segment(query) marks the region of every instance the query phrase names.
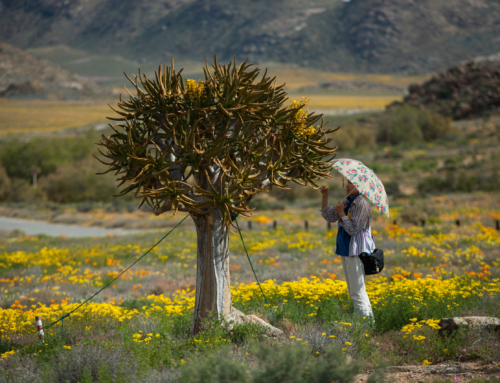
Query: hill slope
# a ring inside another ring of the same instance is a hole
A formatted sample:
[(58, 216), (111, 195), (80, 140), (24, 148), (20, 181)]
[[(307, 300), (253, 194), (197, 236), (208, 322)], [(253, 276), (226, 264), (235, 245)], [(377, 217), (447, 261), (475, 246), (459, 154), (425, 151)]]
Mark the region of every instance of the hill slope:
[(0, 41), (0, 97), (9, 97), (11, 98), (22, 97), (77, 100), (82, 99), (110, 97), (112, 95), (110, 90), (66, 71), (55, 65), (40, 59), (25, 51)]
[(139, 2), (116, 0), (38, 0), (26, 1), (0, 0), (0, 37), (13, 44), (26, 48), (63, 44), (83, 49), (95, 53), (111, 53), (163, 62), (173, 55), (202, 61), (216, 53), (222, 59), (251, 57), (253, 61), (278, 61), (338, 71), (389, 72), (426, 72), (442, 70), (461, 61), (473, 59), (478, 56), (491, 56), (500, 52), (500, 2), (496, 0), (354, 0), (348, 2), (325, 0), (311, 0), (304, 2), (289, 0), (238, 2), (227, 0), (146, 0)]

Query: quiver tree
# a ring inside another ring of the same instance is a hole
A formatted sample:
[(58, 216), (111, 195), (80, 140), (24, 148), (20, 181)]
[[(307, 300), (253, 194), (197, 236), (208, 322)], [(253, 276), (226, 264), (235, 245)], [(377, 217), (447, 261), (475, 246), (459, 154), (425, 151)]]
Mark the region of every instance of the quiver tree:
[(335, 130), (325, 130), (322, 116), (306, 112), (306, 100), (288, 105), (284, 85), (276, 86), (275, 78), (267, 77), (267, 71), (260, 77), (258, 68), (254, 69), (246, 62), (238, 66), (234, 63), (219, 65), (215, 59), (214, 65), (204, 67), (204, 81), (184, 80), (180, 71), (176, 72), (173, 65), (160, 67), (152, 80), (140, 74), (129, 80), (135, 88), (135, 95), (131, 94), (128, 100), (120, 98), (115, 111), (120, 117), (109, 118), (119, 123), (111, 126), (115, 133), (108, 137), (102, 136), (100, 144), (105, 150), (100, 152), (107, 160), (108, 172), (113, 171), (125, 186), (120, 195), (132, 192), (150, 206), (156, 215), (169, 211), (185, 211), (190, 213), (197, 230), (197, 277), (195, 310), (192, 333), (200, 331), (200, 321), (210, 311), (225, 315), (231, 312), (228, 247), (228, 232), (236, 215), (251, 216), (249, 203), (256, 194), (276, 187), (282, 189), (292, 182), (317, 188), (314, 180), (328, 178), (335, 149), (327, 146), (331, 139), (326, 135)]

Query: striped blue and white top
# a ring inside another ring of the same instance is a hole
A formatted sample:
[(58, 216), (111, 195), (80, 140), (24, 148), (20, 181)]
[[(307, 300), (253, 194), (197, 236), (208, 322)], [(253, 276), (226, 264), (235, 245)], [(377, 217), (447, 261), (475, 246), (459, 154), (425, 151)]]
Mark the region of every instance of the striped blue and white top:
[(338, 225), (343, 227), (344, 229), (351, 237), (349, 249), (349, 256), (358, 256), (362, 253), (370, 254), (374, 251), (375, 247), (371, 232), (371, 221), (372, 211), (370, 203), (361, 195), (360, 198), (356, 198), (350, 207), (348, 216), (345, 216), (340, 219), (338, 214), (334, 208), (328, 205), (324, 208), (320, 210), (324, 219), (329, 222), (338, 222)]

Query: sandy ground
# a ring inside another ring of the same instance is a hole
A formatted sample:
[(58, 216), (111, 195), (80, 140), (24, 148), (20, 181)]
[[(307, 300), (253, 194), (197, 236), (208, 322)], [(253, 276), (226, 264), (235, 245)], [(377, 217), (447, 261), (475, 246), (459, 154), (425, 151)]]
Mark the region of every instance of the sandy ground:
[[(477, 362), (469, 362), (457, 364), (444, 364), (425, 366), (391, 366), (386, 369), (387, 374), (385, 381), (390, 382), (399, 382), (403, 383), (410, 382), (429, 382), (446, 380), (452, 382), (468, 382), (474, 378), (500, 377), (500, 362), (485, 363)], [(368, 382), (369, 373), (357, 375), (355, 383), (364, 383)]]

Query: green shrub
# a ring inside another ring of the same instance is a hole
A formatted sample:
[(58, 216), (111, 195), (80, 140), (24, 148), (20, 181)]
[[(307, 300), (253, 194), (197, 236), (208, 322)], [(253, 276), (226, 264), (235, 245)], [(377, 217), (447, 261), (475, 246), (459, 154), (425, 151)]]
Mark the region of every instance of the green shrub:
[(401, 212), (401, 218), (404, 222), (411, 223), (417, 225), (421, 224), (422, 220), (428, 220), (428, 213), (426, 208), (422, 205), (405, 205)]
[(4, 167), (0, 165), (0, 201), (4, 201), (8, 199), (9, 199), (10, 195), (11, 185), (11, 181)]
[(440, 116), (436, 111), (415, 108), (408, 105), (390, 108), (380, 115), (377, 122), (377, 142), (392, 145), (408, 142), (416, 142), (424, 140), (428, 142), (443, 138), (451, 129), (451, 125), (450, 120)]
[(444, 137), (450, 132), (451, 128), (451, 120), (442, 116), (438, 113), (432, 110), (427, 109), (419, 110), (419, 125), (423, 135), (424, 140), (427, 142), (435, 141)]
[[(50, 201), (61, 203), (88, 201), (99, 201), (108, 202), (112, 200), (114, 194), (117, 194), (116, 183), (112, 174), (101, 176), (96, 175), (97, 172), (102, 171), (102, 169), (97, 162), (91, 158), (86, 159), (71, 165), (67, 165), (57, 168), (57, 171), (45, 177), (40, 179), (40, 186), (46, 193)], [(132, 195), (127, 198), (133, 198)]]
[(341, 150), (364, 149), (374, 147), (376, 142), (375, 138), (376, 138), (375, 130), (372, 128), (358, 125), (354, 123), (349, 123), (343, 126), (332, 135), (333, 139), (332, 143), (337, 146)]
[(400, 189), (399, 184), (397, 181), (393, 180), (389, 181), (384, 183), (384, 187), (386, 191), (387, 195), (396, 196), (400, 194)]
[(307, 382), (316, 383), (328, 383), (332, 382), (345, 383), (354, 381), (355, 376), (360, 372), (361, 366), (357, 363), (347, 363), (345, 357), (339, 349), (329, 348), (325, 353), (318, 355), (313, 355), (309, 346), (300, 344), (287, 345), (275, 342), (271, 345), (256, 344), (251, 347), (252, 358), (250, 362), (245, 356), (232, 353), (230, 349), (224, 349), (217, 353), (204, 357), (194, 358), (182, 366), (181, 381), (189, 383), (251, 382), (256, 383), (278, 382), (297, 383)]
[(486, 175), (482, 174), (470, 174), (462, 172), (448, 172), (444, 175), (430, 176), (420, 181), (417, 188), (420, 193), (457, 192), (465, 192), (469, 193), (475, 191), (493, 192), (500, 190), (500, 176), (497, 174)]
[(377, 141), (384, 144), (395, 145), (406, 142), (417, 142), (423, 140), (423, 134), (418, 121), (419, 114), (417, 109), (404, 104), (402, 107), (390, 109), (380, 115), (377, 121)]
[(402, 170), (405, 171), (430, 171), (436, 169), (437, 165), (437, 161), (434, 159), (430, 159), (421, 157), (409, 160), (404, 160), (402, 164)]
[(3, 142), (0, 152), (0, 160), (11, 178), (22, 178), (27, 180), (31, 180), (34, 169), (38, 170), (40, 175), (45, 176), (55, 171), (59, 166), (80, 160), (92, 153), (93, 147), (93, 140), (89, 135), (84, 137), (62, 138), (49, 138), (39, 137), (33, 138), (27, 141), (18, 139)]
[(34, 187), (32, 183), (24, 179), (16, 178), (10, 178), (10, 188), (6, 196), (6, 200), (13, 202), (27, 202), (42, 201), (47, 198), (44, 190), (40, 186)]

